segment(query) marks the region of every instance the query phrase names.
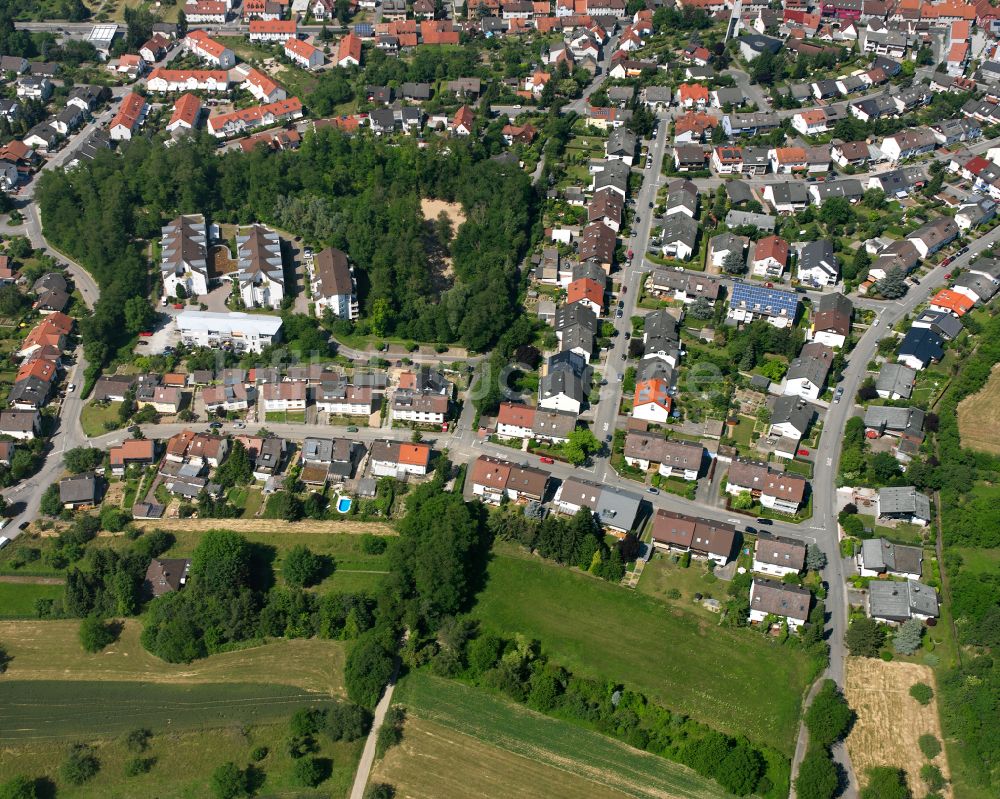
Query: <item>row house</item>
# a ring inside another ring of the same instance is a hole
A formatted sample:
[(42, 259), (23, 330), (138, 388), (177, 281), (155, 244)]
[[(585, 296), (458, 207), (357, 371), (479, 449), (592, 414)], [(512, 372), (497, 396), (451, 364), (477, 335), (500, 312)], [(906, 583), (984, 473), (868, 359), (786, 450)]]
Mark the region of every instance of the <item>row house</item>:
[(576, 414), (533, 407), (517, 403), (506, 402), (501, 404), (498, 411), (496, 432), (499, 438), (545, 441), (558, 444), (567, 442), (576, 425)]
[(301, 118), (303, 111), (301, 101), (294, 97), (285, 100), (209, 117), (208, 122), (208, 131), (218, 138), (224, 138), (242, 133), (256, 127), (276, 125), (287, 121)]
[(394, 441), (377, 440), (372, 443), (370, 451), (370, 465), (373, 476), (378, 477), (385, 476), (404, 479), (408, 476), (422, 476), (428, 474), (431, 452), (431, 447), (424, 443), (406, 443)]
[(296, 382), (276, 382), (264, 384), (261, 388), (260, 394), (265, 412), (305, 411), (307, 403), (307, 387), (304, 383)]
[(288, 20), (272, 19), (252, 19), (248, 25), (248, 34), (250, 42), (261, 42), (284, 43), (289, 39), (297, 37), (297, 22), (293, 19)]
[(266, 104), (273, 103), (283, 100), (287, 97), (285, 90), (268, 75), (252, 67), (247, 70), (240, 88), (247, 91), (261, 103)]
[(189, 2), (184, 5), (185, 18), (188, 24), (225, 24), (229, 11), (229, 3), (225, 0), (200, 0), (196, 2)]
[(794, 539), (773, 535), (765, 531), (760, 531), (755, 544), (752, 571), (778, 577), (782, 577), (792, 574), (799, 574), (805, 569), (806, 545), (802, 542)]
[(250, 404), (252, 388), (241, 382), (207, 386), (200, 392), (202, 400), (208, 413), (233, 412), (247, 410)]
[(318, 411), (340, 416), (369, 416), (380, 407), (381, 399), (375, 392), (372, 386), (361, 386), (348, 383), (345, 377), (334, 380), (324, 380), (314, 390), (314, 399)]
[(109, 134), (111, 139), (116, 141), (129, 140), (144, 122), (149, 109), (144, 97), (138, 93), (132, 92), (125, 96), (120, 103), (118, 111), (109, 125)]
[(147, 81), (147, 87), (148, 91), (164, 93), (173, 92), (203, 91), (212, 92), (227, 92), (229, 88), (229, 76), (227, 71), (221, 70), (178, 70), (159, 68), (152, 71)]
[(933, 131), (926, 128), (906, 129), (884, 139), (880, 145), (880, 149), (890, 162), (896, 162), (931, 152), (939, 146), (938, 140)]

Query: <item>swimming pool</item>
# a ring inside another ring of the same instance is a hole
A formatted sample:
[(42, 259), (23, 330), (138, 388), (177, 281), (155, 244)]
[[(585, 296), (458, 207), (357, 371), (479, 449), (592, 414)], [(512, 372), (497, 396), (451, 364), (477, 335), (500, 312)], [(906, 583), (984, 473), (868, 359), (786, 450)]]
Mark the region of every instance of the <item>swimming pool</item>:
[(348, 497), (342, 496), (338, 498), (336, 506), (338, 512), (345, 514), (349, 512), (352, 504), (352, 499)]

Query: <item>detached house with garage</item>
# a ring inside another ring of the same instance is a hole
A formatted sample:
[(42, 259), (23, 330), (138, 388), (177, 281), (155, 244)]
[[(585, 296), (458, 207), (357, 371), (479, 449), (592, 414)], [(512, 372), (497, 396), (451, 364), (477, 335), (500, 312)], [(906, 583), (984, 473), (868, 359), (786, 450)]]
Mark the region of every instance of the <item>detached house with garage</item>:
[(624, 458), (628, 465), (647, 471), (654, 465), (657, 465), (657, 472), (664, 477), (675, 477), (689, 481), (697, 480), (702, 467), (705, 451), (701, 444), (678, 439), (674, 440), (665, 439), (662, 434), (640, 432), (629, 430), (626, 436), (624, 448)]
[(562, 514), (573, 515), (583, 508), (589, 509), (600, 524), (618, 537), (622, 537), (632, 530), (638, 517), (642, 501), (640, 496), (619, 489), (597, 484), (577, 477), (571, 477), (563, 481), (554, 498), (555, 505)]
[(883, 519), (901, 521), (925, 527), (931, 520), (930, 500), (928, 496), (916, 490), (914, 486), (897, 487), (882, 487), (878, 493), (876, 505), (877, 519)]
[(868, 584), (868, 611), (871, 618), (893, 625), (899, 624), (913, 618), (925, 621), (940, 616), (939, 602), (934, 588), (911, 579), (905, 582), (876, 580)]
[(798, 281), (816, 287), (826, 287), (836, 285), (839, 275), (839, 269), (831, 241), (824, 239), (802, 244), (799, 248), (797, 267)]
[(884, 538), (862, 540), (861, 549), (857, 556), (857, 566), (861, 577), (874, 577), (891, 576), (914, 580), (922, 579), (922, 548), (895, 544)]
[(796, 631), (808, 621), (812, 595), (808, 589), (773, 580), (755, 577), (751, 585), (750, 596), (750, 622), (759, 624), (770, 618), (775, 618), (779, 621), (786, 621), (790, 630)]
[(817, 400), (824, 389), (834, 356), (833, 350), (817, 342), (804, 344), (799, 356), (790, 363), (785, 379), (783, 394), (796, 396), (812, 401)]
[(726, 486), (727, 494), (736, 495), (746, 491), (763, 506), (789, 515), (796, 513), (804, 500), (808, 483), (803, 477), (792, 474), (773, 471), (764, 463), (734, 459), (729, 469)]
[(752, 571), (782, 577), (789, 574), (800, 574), (805, 567), (806, 545), (800, 541), (780, 536), (775, 536), (762, 531), (758, 536), (755, 546)]
[(788, 242), (779, 237), (773, 235), (762, 238), (756, 242), (751, 264), (751, 273), (755, 276), (780, 278), (786, 268), (789, 250)]
[(839, 292), (824, 294), (814, 306), (814, 310), (806, 336), (808, 340), (832, 348), (843, 348), (850, 333), (853, 310), (853, 305), (849, 299)]

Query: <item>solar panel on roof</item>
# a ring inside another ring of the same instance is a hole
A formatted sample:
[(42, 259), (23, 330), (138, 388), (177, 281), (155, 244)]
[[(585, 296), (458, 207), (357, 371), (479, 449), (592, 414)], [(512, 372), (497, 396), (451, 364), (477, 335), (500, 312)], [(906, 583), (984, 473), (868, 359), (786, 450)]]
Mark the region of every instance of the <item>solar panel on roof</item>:
[(749, 308), (764, 310), (774, 313), (779, 313), (783, 311), (790, 316), (794, 316), (797, 310), (798, 298), (795, 293), (765, 287), (752, 284), (736, 282), (733, 286), (731, 296), (731, 305), (742, 305)]

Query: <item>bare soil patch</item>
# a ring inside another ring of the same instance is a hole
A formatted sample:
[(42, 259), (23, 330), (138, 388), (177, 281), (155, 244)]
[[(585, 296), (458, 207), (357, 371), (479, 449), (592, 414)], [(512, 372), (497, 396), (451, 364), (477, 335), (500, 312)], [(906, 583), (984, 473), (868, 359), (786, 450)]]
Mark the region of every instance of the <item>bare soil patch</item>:
[[(877, 659), (851, 657), (847, 659), (845, 693), (848, 703), (857, 715), (857, 720), (846, 742), (854, 769), (862, 780), (867, 769), (874, 766), (890, 766), (904, 769), (911, 789), (918, 798), (926, 795), (925, 787), (919, 776), (920, 767), (926, 762), (917, 743), (920, 736), (929, 733), (944, 741), (937, 709), (937, 688), (931, 667), (913, 663), (887, 662)], [(910, 686), (922, 682), (935, 689), (935, 698), (925, 707), (909, 695)], [(939, 767), (946, 778), (951, 778), (946, 758), (943, 751), (932, 762)], [(949, 784), (944, 793), (949, 797), (953, 795)]]
[(367, 533), (375, 535), (393, 536), (398, 534), (390, 524), (373, 522), (327, 521), (307, 520), (292, 523), (276, 519), (165, 519), (135, 520), (134, 524), (142, 529), (153, 529), (176, 530), (195, 532), (223, 529), (239, 532), (246, 532), (284, 534), (292, 533), (325, 534), (336, 533), (361, 535)]

